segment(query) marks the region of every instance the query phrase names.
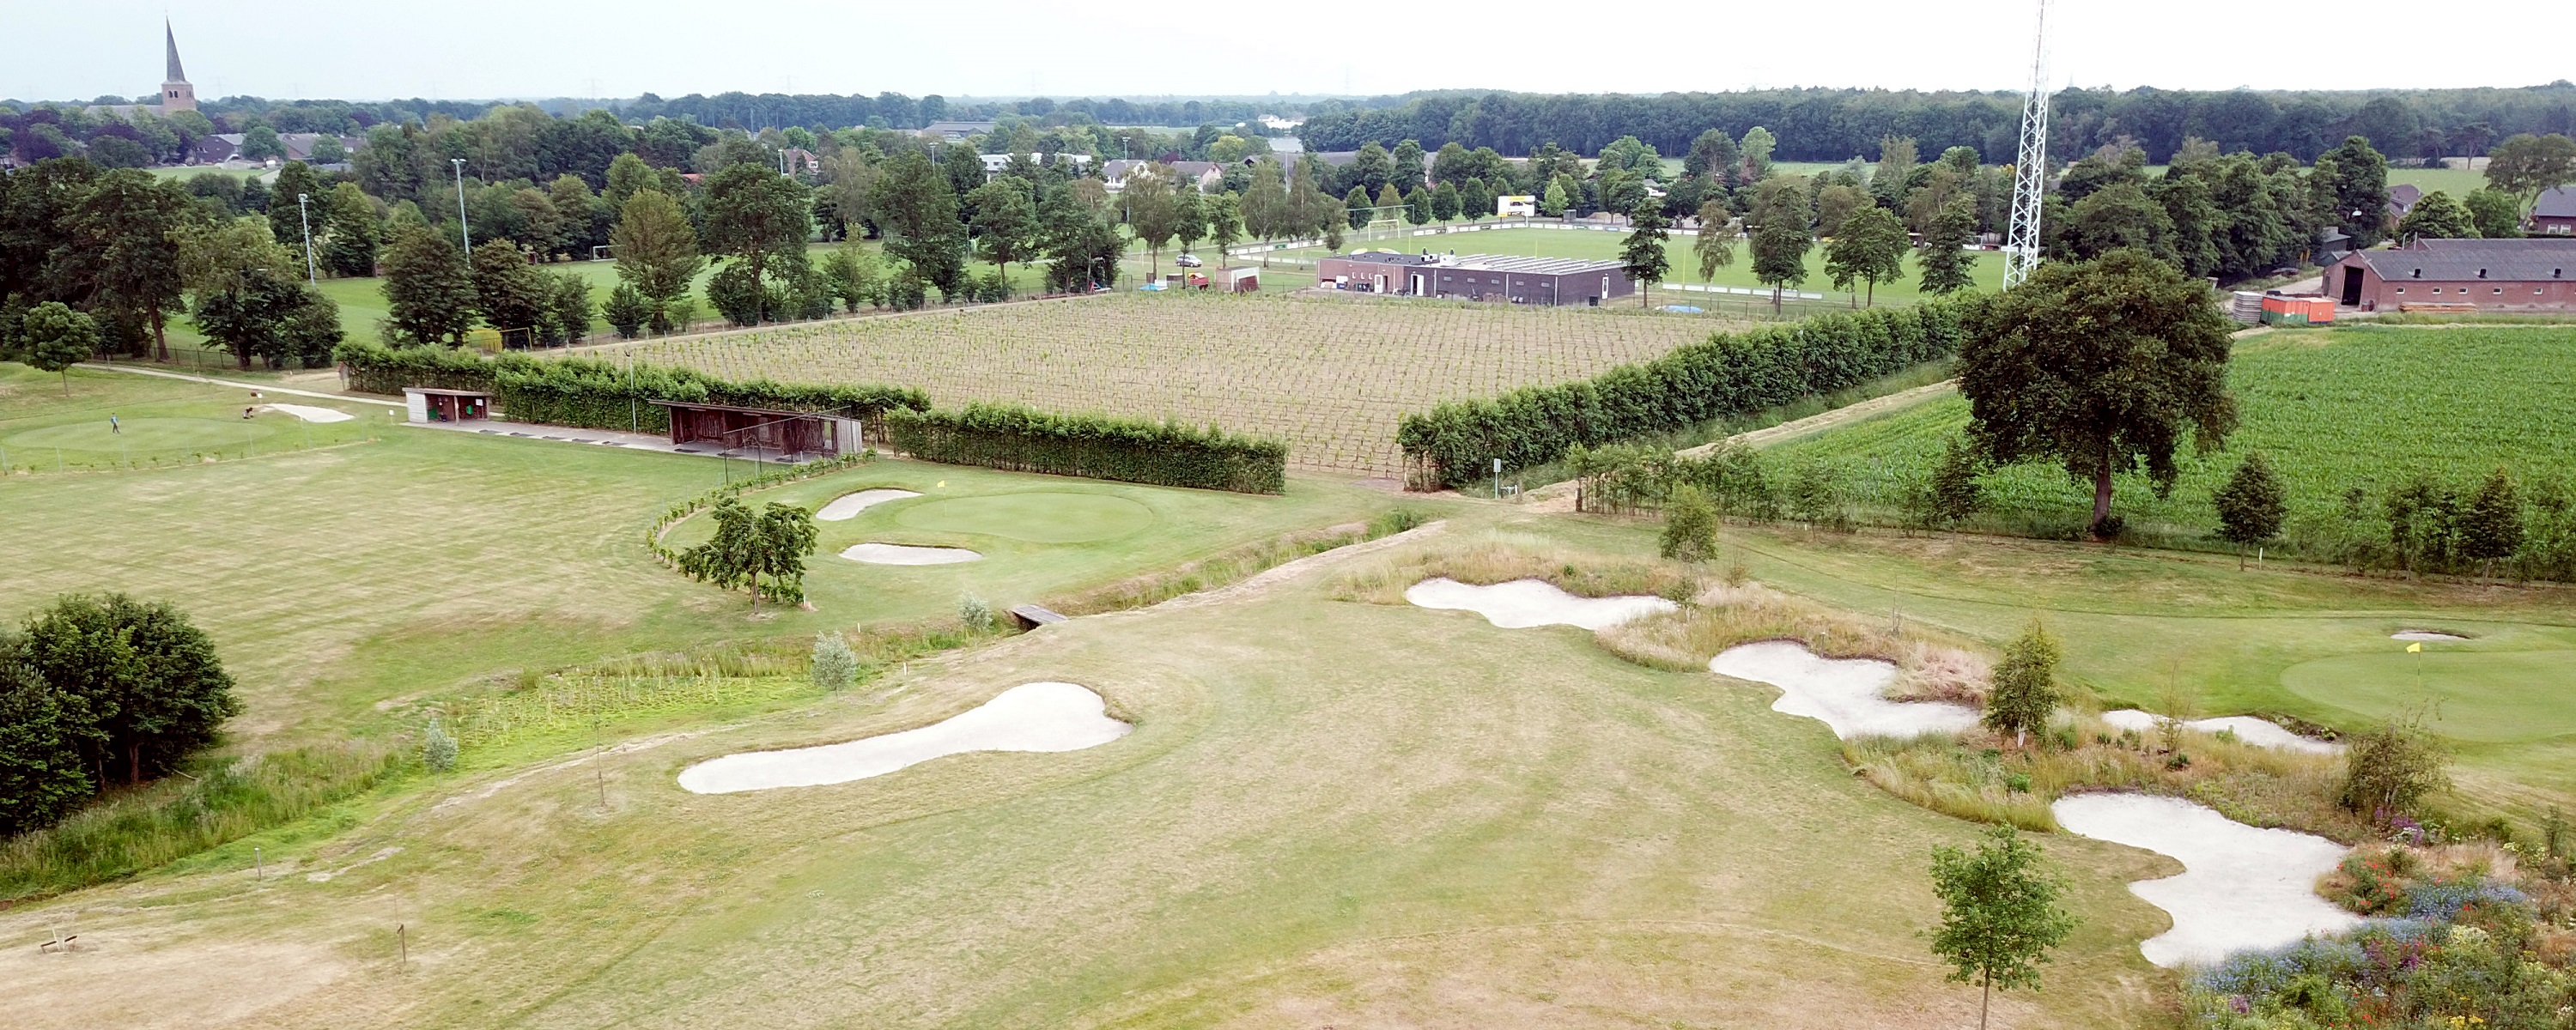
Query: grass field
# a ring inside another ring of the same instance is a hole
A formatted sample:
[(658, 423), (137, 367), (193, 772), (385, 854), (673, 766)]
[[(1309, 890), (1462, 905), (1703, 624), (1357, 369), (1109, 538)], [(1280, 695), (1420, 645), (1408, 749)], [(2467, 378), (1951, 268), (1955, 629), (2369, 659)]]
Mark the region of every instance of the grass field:
[[(1618, 260), (1628, 233), (1610, 231), (1512, 228), (1424, 237), (1351, 246), (1345, 250), (1369, 249), (1432, 250), (1438, 252)], [(1765, 291), (1769, 289), (1753, 277), (1747, 241), (1738, 241), (1735, 262), (1705, 281), (1699, 277), (1692, 237), (1676, 237), (1667, 242), (1667, 251), (1673, 267), (1670, 283), (1706, 283)], [(1909, 254), (1903, 280), (1878, 284), (1873, 298), (1877, 304), (1904, 304), (1921, 300), (1919, 260)], [(1810, 310), (1842, 305), (1853, 297), (1832, 291), (1822, 243), (1808, 254), (1808, 279), (1795, 289), (1828, 295), (1832, 304), (1808, 304)], [(1979, 254), (1973, 271), (1978, 288), (1991, 291), (2000, 287), (2002, 269), (2001, 254)], [(1662, 290), (1655, 302), (1707, 305), (1714, 297), (1689, 291)], [(1724, 302), (1730, 307), (1748, 298), (1727, 295)]]
[(1510, 308), (1491, 305), (1345, 302), (1296, 298), (1124, 294), (1087, 300), (971, 310), (911, 317), (788, 325), (707, 337), (618, 345), (589, 352), (606, 356), (628, 349), (641, 359), (692, 367), (726, 377), (835, 382), (884, 382), (922, 387), (940, 405), (986, 401), (1202, 423), (1287, 439), (1292, 465), (1392, 474), (1401, 467), (1394, 436), (1400, 417), (1450, 399), (1490, 396), (1518, 386), (1578, 379), (1705, 338), (1718, 322), (1630, 311)]
[[(2364, 486), (2375, 500), (2385, 487), (2425, 472), (2456, 483), (2472, 480), (2502, 464), (2521, 478), (2576, 479), (2576, 328), (2347, 327), (2330, 330), (2272, 332), (2239, 342), (2228, 381), (2240, 404), (2241, 426), (2224, 452), (2204, 458), (2184, 451), (2181, 479), (2170, 497), (2158, 500), (2143, 477), (2122, 477), (2114, 505), (2131, 522), (2194, 535), (2216, 526), (2207, 498), (2249, 450), (2263, 450), (2289, 487), (2293, 518), (2336, 510), (2347, 487)], [(1777, 448), (1784, 459), (1822, 461), (1841, 468), (1863, 502), (1893, 508), (1903, 484), (1937, 457), (1944, 439), (1967, 425), (1966, 401), (1953, 396)], [(1987, 477), (1989, 498), (1998, 513), (2079, 525), (2089, 517), (2090, 489), (2073, 484), (2059, 469), (2034, 465), (2001, 470)]]

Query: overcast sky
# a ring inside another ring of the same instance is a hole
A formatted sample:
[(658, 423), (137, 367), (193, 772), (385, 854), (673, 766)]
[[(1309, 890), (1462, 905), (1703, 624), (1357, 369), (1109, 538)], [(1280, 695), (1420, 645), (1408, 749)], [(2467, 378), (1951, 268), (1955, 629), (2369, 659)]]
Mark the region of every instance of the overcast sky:
[[(2027, 78), (2033, 5), (2025, 0), (1848, 0), (1819, 4), (1602, 4), (1504, 1), (1428, 6), (1199, 1), (1156, 4), (1012, 0), (619, 0), (459, 0), (405, 4), (308, 0), (0, 0), (0, 96), (52, 100), (155, 93), (161, 74), (161, 18), (168, 12), (198, 95), (367, 99), (592, 96), (738, 91), (974, 96), (1253, 95), (1272, 93), (1391, 93), (1430, 88), (1619, 92), (1821, 86), (2018, 89)], [(2157, 4), (2062, 0), (2054, 11), (2052, 81), (2126, 88), (2333, 88), (2533, 85), (2576, 74), (2576, 64), (2556, 42), (2515, 44), (2513, 27), (2570, 26), (2565, 0), (2498, 0), (2462, 10), (2470, 22), (2438, 30), (2422, 4), (2353, 0), (2324, 7), (2221, 0), (2170, 0)], [(2453, 31), (2455, 46), (2404, 47), (2390, 32)]]

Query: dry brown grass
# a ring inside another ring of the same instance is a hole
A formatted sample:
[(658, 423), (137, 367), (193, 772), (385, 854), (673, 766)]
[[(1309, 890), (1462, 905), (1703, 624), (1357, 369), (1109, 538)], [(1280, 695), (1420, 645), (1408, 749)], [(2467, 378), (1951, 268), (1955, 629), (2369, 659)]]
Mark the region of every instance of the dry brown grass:
[(1447, 578), (1478, 586), (1524, 579), (1542, 580), (1580, 597), (1651, 595), (1686, 603), (1702, 592), (1705, 582), (1700, 571), (1683, 564), (1578, 551), (1525, 535), (1496, 531), (1441, 547), (1401, 554), (1336, 578), (1329, 589), (1334, 600), (1403, 605), (1403, 590), (1428, 578)]
[(1692, 598), (1692, 604), (1677, 612), (1637, 620), (1601, 631), (1600, 640), (1611, 651), (1639, 664), (1679, 671), (1700, 669), (1726, 648), (1767, 640), (1795, 640), (1821, 656), (1840, 658), (1874, 658), (1894, 663), (1901, 671), (1886, 693), (1895, 700), (1939, 700), (1981, 705), (1991, 662), (1964, 641), (1912, 624), (1869, 618), (1815, 604), (1756, 583), (1714, 584)]

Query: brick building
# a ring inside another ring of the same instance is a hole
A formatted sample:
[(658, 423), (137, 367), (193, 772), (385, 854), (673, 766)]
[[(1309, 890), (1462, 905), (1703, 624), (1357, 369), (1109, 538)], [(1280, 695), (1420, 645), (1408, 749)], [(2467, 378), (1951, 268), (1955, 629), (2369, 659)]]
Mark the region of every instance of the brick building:
[(1618, 262), (1534, 257), (1479, 255), (1414, 255), (1372, 251), (1320, 259), (1317, 271), (1319, 284), (1352, 290), (1414, 296), (1503, 301), (1540, 305), (1597, 305), (1609, 299), (1634, 295), (1635, 285)]
[(2527, 229), (2534, 235), (2567, 236), (2576, 235), (2576, 187), (2557, 187), (2539, 194)]
[(2491, 311), (2576, 311), (2576, 237), (2511, 239), (2424, 239), (2399, 249), (2353, 252), (2327, 271), (2324, 290), (2342, 306), (2392, 312), (2413, 305), (2468, 305)]

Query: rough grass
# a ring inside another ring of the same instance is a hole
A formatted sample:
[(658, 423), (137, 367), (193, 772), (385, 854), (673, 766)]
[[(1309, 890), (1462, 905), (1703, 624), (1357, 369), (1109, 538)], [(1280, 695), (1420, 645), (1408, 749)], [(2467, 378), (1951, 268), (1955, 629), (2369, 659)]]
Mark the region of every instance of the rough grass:
[(2049, 805), (2066, 794), (2107, 790), (2189, 797), (2249, 826), (2293, 828), (2349, 843), (2369, 838), (2369, 825), (2332, 802), (2342, 774), (2342, 758), (2263, 748), (2233, 740), (2231, 734), (2210, 735), (2186, 730), (2172, 736), (2119, 731), (2083, 714), (2023, 746), (1981, 729), (1949, 737), (1930, 735), (1912, 739), (1860, 738), (1844, 742), (1843, 757), (1856, 772), (1892, 794), (1935, 811), (1980, 822), (2009, 823), (2032, 830), (2057, 830)]
[(1717, 654), (1737, 645), (1769, 640), (1795, 640), (1825, 658), (1878, 658), (1896, 664), (1900, 674), (1885, 693), (1895, 700), (1938, 700), (1980, 705), (1991, 662), (1980, 652), (1954, 636), (1899, 619), (1873, 619), (1802, 600), (1757, 583), (1711, 585), (1681, 610), (1638, 619), (1602, 630), (1598, 637), (1612, 652), (1640, 664), (1675, 670), (1704, 669)]
[(400, 751), (382, 743), (356, 742), (299, 748), (201, 764), (200, 774), (181, 774), (98, 801), (54, 827), (21, 834), (0, 844), (0, 903), (42, 896), (137, 873), (309, 815), (388, 782), (411, 765)]
[(1404, 604), (1404, 590), (1428, 578), (1445, 578), (1476, 585), (1489, 585), (1524, 579), (1542, 580), (1579, 597), (1652, 595), (1686, 603), (1702, 589), (1702, 572), (1688, 565), (1574, 550), (1533, 535), (1496, 532), (1386, 558), (1335, 578), (1331, 585), (1335, 599), (1389, 605)]
[(1396, 509), (1366, 523), (1350, 523), (1318, 530), (1295, 532), (1195, 560), (1048, 601), (1045, 606), (1061, 614), (1076, 616), (1146, 607), (1182, 595), (1223, 586), (1298, 559), (1407, 530), (1421, 524), (1422, 516), (1408, 509)]

